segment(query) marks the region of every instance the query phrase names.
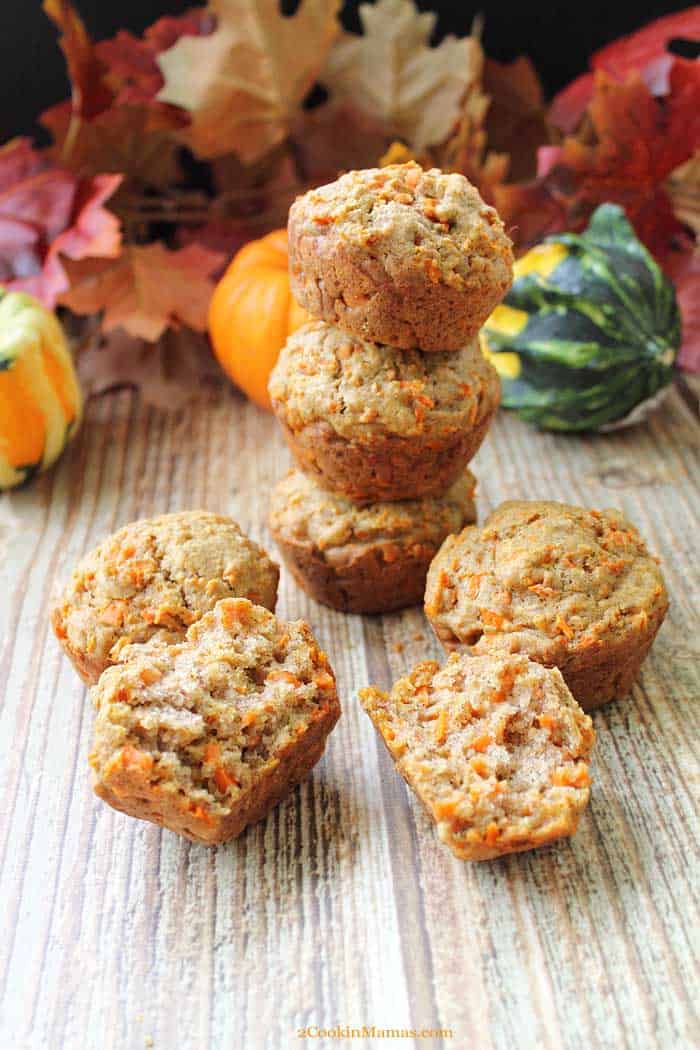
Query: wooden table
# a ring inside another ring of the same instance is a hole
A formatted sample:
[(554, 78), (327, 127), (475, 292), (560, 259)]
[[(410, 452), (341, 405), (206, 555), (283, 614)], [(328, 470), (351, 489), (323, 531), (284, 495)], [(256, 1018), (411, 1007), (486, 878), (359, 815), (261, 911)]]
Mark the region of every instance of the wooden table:
[[(73, 1050), (217, 1048), (237, 1050), (302, 1046), (512, 1048), (673, 1048), (697, 1046), (697, 825), (692, 796), (697, 789), (698, 637), (698, 459), (700, 428), (695, 400), (687, 387), (674, 392), (648, 425), (600, 437), (557, 437), (537, 432), (502, 412), (475, 463), (480, 515), (507, 497), (549, 498), (624, 509), (661, 557), (673, 604), (633, 695), (597, 713), (593, 798), (575, 839), (537, 852), (479, 865), (460, 863), (436, 841), (431, 826), (397, 775), (355, 696), (368, 681), (385, 687), (418, 660), (438, 653), (419, 608), (380, 618), (342, 616), (311, 602), (283, 573), (279, 613), (309, 619), (337, 671), (344, 714), (314, 775), (266, 820), (226, 847), (208, 850), (116, 813), (93, 798), (86, 758), (93, 718), (86, 693), (59, 649), (45, 619), (50, 593), (84, 551), (131, 518), (199, 506), (233, 514), (253, 537), (266, 543), (266, 495), (288, 460), (274, 422), (227, 388), (172, 416), (141, 408), (126, 390), (92, 401), (80, 436), (52, 474), (0, 502), (1, 681), (6, 688), (0, 736), (2, 795), (0, 930), (1, 1047)], [(447, 1030), (425, 1040), (297, 1038), (306, 1025)]]

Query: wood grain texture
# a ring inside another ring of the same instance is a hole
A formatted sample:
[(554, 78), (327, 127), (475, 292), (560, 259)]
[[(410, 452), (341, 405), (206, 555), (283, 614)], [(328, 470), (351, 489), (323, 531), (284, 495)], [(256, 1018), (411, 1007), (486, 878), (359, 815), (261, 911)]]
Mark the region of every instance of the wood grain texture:
[(439, 653), (419, 609), (380, 618), (342, 616), (313, 603), (283, 574), (279, 613), (309, 619), (337, 671), (344, 711), (322, 762), (304, 785), (266, 820), (226, 847), (209, 850), (113, 812), (91, 795), (87, 760), (92, 717), (85, 692), (48, 630), (48, 596), (82, 554), (115, 527), (142, 515), (199, 506), (233, 514), (253, 537), (267, 544), (266, 495), (288, 460), (273, 420), (227, 389), (173, 416), (139, 407), (132, 393), (120, 392), (91, 403), (82, 434), (52, 473), (0, 502), (1, 711), (0, 1044), (3, 1048), (106, 1050), (205, 1048), (269, 1050), (305, 1045), (295, 1034), (303, 1025), (451, 1029), (452, 1036), (403, 1041), (306, 1039), (306, 1045), (471, 1047), (475, 1050), (692, 1047), (698, 1045), (697, 704), (699, 696), (698, 553), (700, 428), (696, 390), (685, 386), (646, 426), (605, 436), (567, 438), (538, 433), (502, 412), (475, 462), (480, 517), (505, 498), (550, 498), (624, 509), (661, 557), (673, 604), (632, 696), (597, 713), (592, 803), (574, 840), (537, 852), (477, 866), (458, 862), (435, 839), (430, 823), (399, 779), (355, 697), (368, 681), (384, 687), (419, 659)]

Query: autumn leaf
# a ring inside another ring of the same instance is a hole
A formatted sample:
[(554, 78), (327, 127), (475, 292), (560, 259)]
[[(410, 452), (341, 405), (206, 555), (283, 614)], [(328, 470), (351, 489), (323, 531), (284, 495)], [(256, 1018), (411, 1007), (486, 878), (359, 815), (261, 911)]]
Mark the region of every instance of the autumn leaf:
[(500, 187), (496, 202), (507, 222), (519, 228), (523, 244), (554, 229), (581, 229), (597, 204), (610, 200), (624, 207), (640, 238), (661, 262), (673, 236), (681, 229), (663, 182), (670, 173), (691, 155), (700, 138), (700, 82), (685, 68), (690, 63), (674, 65), (670, 75), (670, 94), (662, 101), (655, 99), (639, 75), (633, 73), (622, 83), (602, 72), (596, 73), (594, 94), (580, 135), (567, 137), (561, 146), (541, 148), (539, 178), (529, 185)]
[(700, 285), (700, 251), (687, 244), (684, 251), (670, 251), (666, 258), (665, 270), (674, 283), (682, 319), (682, 345), (677, 364), (683, 369), (694, 372), (700, 372), (700, 297), (697, 292)]
[(671, 200), (674, 213), (680, 222), (691, 229), (696, 237), (700, 237), (700, 149), (694, 156), (674, 170), (667, 181), (666, 188)]
[[(636, 32), (618, 39), (597, 52), (590, 58), (590, 69), (607, 72), (613, 79), (624, 80), (631, 72), (639, 72), (651, 93), (658, 96), (667, 94), (669, 77), (672, 66), (682, 60), (667, 51), (668, 44), (673, 38), (695, 40), (700, 39), (700, 7), (696, 6), (656, 19)], [(549, 117), (552, 124), (568, 135), (574, 131), (592, 98), (594, 90), (594, 75), (587, 72), (558, 93), (550, 106)]]
[(148, 245), (128, 245), (116, 261), (76, 263), (69, 266), (71, 288), (60, 297), (60, 302), (78, 314), (87, 315), (101, 312), (104, 332), (122, 328), (131, 335), (155, 343), (168, 327), (177, 327), (181, 324), (202, 332), (206, 326), (207, 310), (213, 287), (210, 276), (223, 262), (222, 256), (195, 245), (176, 250), (170, 250), (156, 242)]
[(128, 387), (137, 389), (143, 402), (164, 411), (172, 412), (220, 386), (223, 374), (215, 359), (205, 336), (188, 328), (166, 331), (156, 344), (129, 335), (122, 327), (100, 336), (77, 355), (78, 374), (85, 397), (96, 397), (119, 388)]
[(370, 117), (382, 122), (389, 136), (402, 139), (414, 150), (420, 151), (446, 139), (459, 117), (461, 101), (471, 81), (477, 77), (480, 50), (474, 39), (448, 36), (435, 48), (428, 44), (437, 18), (432, 12), (418, 13), (410, 0), (379, 0), (376, 4), (361, 4), (359, 9), (363, 36), (347, 35), (331, 52), (321, 79), (335, 101), (348, 100)]
[(68, 287), (65, 258), (74, 260), (115, 257), (120, 249), (119, 220), (103, 206), (117, 189), (122, 179), (117, 175), (104, 175), (83, 179), (53, 165), (32, 148), (27, 140), (15, 139), (0, 149), (0, 280), (5, 287), (31, 292), (50, 308), (54, 306), (58, 295)]
[(78, 174), (87, 176), (106, 171), (120, 173), (144, 185), (156, 187), (164, 186), (177, 180), (181, 173), (177, 160), (179, 147), (173, 136), (173, 121), (153, 108), (142, 105), (123, 105), (110, 108), (90, 119), (74, 124), (70, 103), (60, 103), (43, 113), (39, 121), (52, 134), (53, 144), (48, 153), (55, 160)]
[(235, 150), (245, 163), (252, 163), (285, 139), (299, 107), (313, 85), (338, 30), (337, 17), (340, 0), (303, 0), (293, 18), (283, 16), (279, 10), (278, 0), (214, 0), (208, 9), (217, 19), (217, 28), (206, 37), (181, 37), (173, 47), (159, 55), (157, 61), (166, 82), (157, 99), (183, 108), (190, 113), (191, 123), (178, 137), (201, 158), (213, 158)]
[(387, 147), (389, 140), (386, 128), (380, 121), (358, 110), (352, 102), (346, 100), (327, 104), (300, 113), (292, 126), (291, 133), (299, 166), (308, 178), (317, 183), (331, 181), (336, 178), (339, 172), (374, 166), (377, 162), (377, 158)]
[(501, 63), (491, 59), (485, 61), (482, 85), (484, 93), (490, 98), (486, 116), (485, 127), (489, 150), (508, 155), (510, 159), (508, 174), (511, 180), (518, 181), (532, 177), (536, 171), (536, 156), (538, 148), (549, 141), (546, 107), (542, 85), (531, 60), (525, 56), (520, 56), (510, 63)]
[(116, 90), (115, 104), (134, 106), (151, 102), (164, 85), (163, 75), (157, 63), (158, 53), (170, 49), (183, 36), (200, 36), (211, 32), (214, 27), (214, 19), (205, 10), (197, 8), (175, 17), (167, 16), (160, 19), (145, 30), (142, 37), (137, 37), (126, 30), (121, 30), (112, 38), (99, 42), (95, 46), (95, 51), (106, 67), (108, 79)]
[(97, 55), (93, 44), (79, 15), (69, 0), (44, 0), (43, 9), (61, 31), (60, 44), (66, 60), (72, 91), (72, 108), (77, 117), (90, 118), (109, 106), (114, 96), (105, 81), (106, 67)]

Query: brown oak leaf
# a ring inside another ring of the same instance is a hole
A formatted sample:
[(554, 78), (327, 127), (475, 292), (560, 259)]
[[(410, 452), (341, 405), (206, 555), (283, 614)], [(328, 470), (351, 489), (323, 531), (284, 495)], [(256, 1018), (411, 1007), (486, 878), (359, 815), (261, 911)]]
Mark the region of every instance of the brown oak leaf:
[(245, 163), (252, 163), (285, 139), (292, 121), (316, 79), (338, 31), (337, 15), (340, 0), (302, 0), (296, 15), (287, 18), (280, 13), (278, 0), (213, 0), (208, 9), (217, 18), (217, 27), (208, 37), (185, 36), (157, 58), (165, 83), (157, 98), (190, 112), (190, 125), (179, 133), (179, 138), (201, 158), (214, 158), (235, 150)]
[(173, 183), (181, 175), (177, 157), (180, 148), (172, 133), (175, 122), (168, 115), (167, 108), (142, 105), (119, 105), (107, 109), (88, 120), (74, 121), (70, 102), (56, 104), (41, 115), (40, 122), (52, 135), (53, 143), (48, 152), (56, 161), (81, 175), (91, 175), (106, 171), (119, 172), (143, 185), (159, 187)]
[(193, 400), (205, 396), (221, 385), (223, 374), (212, 353), (206, 336), (186, 328), (167, 330), (155, 344), (130, 335), (121, 327), (106, 334), (97, 333), (96, 338), (77, 355), (78, 373), (85, 397), (97, 397), (119, 388), (128, 387), (137, 389), (143, 402), (164, 411), (174, 412)]
[(71, 288), (60, 296), (60, 302), (76, 313), (86, 315), (101, 312), (104, 332), (122, 328), (131, 335), (152, 342), (157, 341), (168, 327), (176, 328), (181, 324), (200, 331), (206, 328), (207, 310), (213, 287), (210, 275), (219, 268), (223, 260), (222, 256), (195, 245), (171, 251), (156, 241), (150, 245), (128, 245), (119, 258), (112, 262), (92, 261), (68, 264)]
[(383, 123), (389, 136), (402, 139), (414, 150), (421, 151), (446, 139), (460, 115), (460, 104), (469, 84), (480, 75), (480, 47), (474, 37), (456, 38), (448, 35), (438, 46), (430, 47), (429, 40), (436, 22), (436, 15), (430, 12), (418, 13), (410, 0), (380, 0), (375, 4), (360, 4), (363, 36), (349, 34), (332, 50), (321, 79), (335, 101), (348, 100), (370, 117)]
[(510, 63), (501, 63), (488, 58), (484, 65), (483, 90), (490, 100), (485, 126), (489, 149), (501, 154), (508, 154), (510, 158), (509, 177), (513, 182), (534, 176), (536, 171), (537, 149), (549, 141), (545, 101), (542, 86), (534, 66), (530, 59), (525, 56), (520, 56)]
[(69, 0), (44, 0), (43, 9), (61, 31), (60, 45), (65, 57), (72, 90), (72, 108), (77, 117), (89, 118), (111, 105), (113, 94), (105, 79), (106, 67), (96, 53), (95, 48), (79, 15)]

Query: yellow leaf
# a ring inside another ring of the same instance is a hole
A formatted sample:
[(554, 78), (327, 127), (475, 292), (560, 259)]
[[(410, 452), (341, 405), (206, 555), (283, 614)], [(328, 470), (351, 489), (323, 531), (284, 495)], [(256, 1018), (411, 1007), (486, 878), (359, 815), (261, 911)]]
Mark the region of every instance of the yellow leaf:
[(253, 163), (273, 147), (283, 141), (303, 99), (314, 84), (338, 31), (337, 13), (341, 0), (303, 0), (294, 17), (280, 15), (278, 0), (214, 0), (208, 9), (218, 18), (216, 31), (204, 37), (182, 36), (173, 47), (157, 56), (165, 82), (158, 99), (181, 107), (190, 112), (191, 122), (178, 136), (199, 156), (208, 159), (235, 151), (245, 163)]
[(369, 115), (384, 122), (390, 135), (404, 140), (416, 152), (445, 139), (460, 116), (460, 103), (471, 82), (480, 75), (481, 51), (477, 40), (471, 37), (459, 39), (448, 35), (440, 45), (431, 48), (428, 44), (437, 17), (430, 12), (418, 13), (410, 0), (380, 0), (375, 4), (360, 4), (360, 15), (364, 36), (346, 35), (330, 54), (327, 66), (321, 78), (334, 99), (347, 98)]

